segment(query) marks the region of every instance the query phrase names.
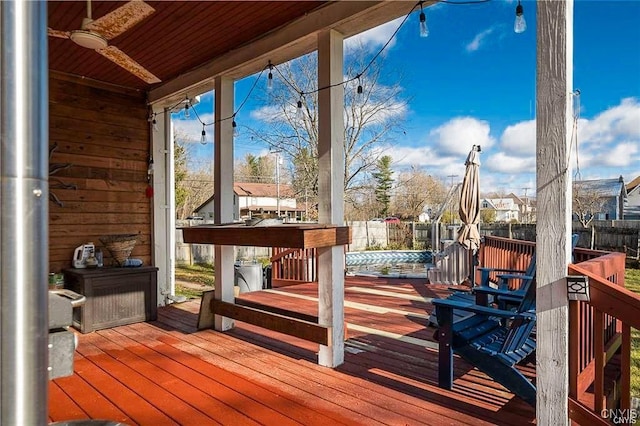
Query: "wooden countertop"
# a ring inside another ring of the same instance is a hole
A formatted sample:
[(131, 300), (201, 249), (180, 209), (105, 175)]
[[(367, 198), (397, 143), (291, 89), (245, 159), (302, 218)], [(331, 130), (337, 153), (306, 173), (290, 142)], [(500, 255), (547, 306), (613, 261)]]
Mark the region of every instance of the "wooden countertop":
[(249, 226), (242, 224), (228, 224), (224, 225), (204, 225), (182, 228), (184, 243), (248, 246), (300, 248), (328, 247), (349, 244), (351, 240), (351, 232), (348, 226), (316, 224), (285, 224), (270, 226)]

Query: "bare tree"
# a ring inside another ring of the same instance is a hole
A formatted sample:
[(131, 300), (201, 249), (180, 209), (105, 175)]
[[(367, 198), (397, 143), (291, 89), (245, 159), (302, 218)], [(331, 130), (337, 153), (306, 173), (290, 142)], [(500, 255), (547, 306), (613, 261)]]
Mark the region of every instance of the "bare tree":
[[(573, 200), (573, 213), (584, 228), (588, 228), (589, 226), (599, 213), (603, 212), (608, 199), (599, 191), (590, 187), (584, 182), (578, 181), (574, 181), (572, 186)], [(590, 248), (594, 250), (595, 244), (595, 228), (592, 224), (591, 229)]]
[(234, 169), (234, 181), (239, 182), (270, 183), (274, 183), (276, 178), (276, 164), (274, 158), (270, 156), (256, 156), (249, 153), (245, 155), (244, 160), (236, 162)]
[(594, 189), (590, 188), (583, 182), (577, 181), (573, 183), (573, 213), (584, 228), (587, 228), (592, 221), (597, 217), (598, 213), (602, 213), (608, 199), (600, 192)]
[(413, 165), (409, 171), (401, 173), (396, 180), (396, 187), (394, 201), (394, 212), (405, 218), (416, 218), (424, 211), (425, 207), (429, 207), (433, 210), (438, 210), (441, 205), (446, 201), (447, 190), (441, 181), (435, 178)]
[[(265, 105), (257, 116), (266, 123), (264, 128), (252, 130), (254, 138), (261, 140), (280, 153), (289, 161), (293, 186), (299, 198), (305, 194), (314, 205), (317, 196), (318, 116), (317, 81), (317, 54), (313, 53), (278, 66), (273, 72), (275, 82), (273, 90), (264, 101)], [(379, 148), (382, 143), (388, 141), (394, 131), (398, 130), (407, 107), (406, 101), (401, 100), (401, 85), (384, 86), (379, 82), (383, 70), (376, 62), (360, 77), (345, 84), (344, 172), (344, 187), (347, 204), (356, 200), (359, 190), (367, 186), (366, 175), (374, 169), (378, 159), (384, 154)], [(359, 76), (372, 56), (361, 46), (347, 57), (345, 75), (352, 77)], [(362, 94), (357, 89), (359, 84), (362, 88)], [(299, 110), (298, 101), (302, 104)]]
[(208, 199), (213, 194), (214, 186), (211, 171), (205, 168), (201, 170), (190, 170), (188, 165), (190, 155), (192, 155), (191, 148), (196, 141), (192, 138), (183, 132), (177, 131), (174, 134), (175, 147), (174, 152), (175, 194), (176, 214), (176, 219), (184, 219), (190, 216), (198, 206)]

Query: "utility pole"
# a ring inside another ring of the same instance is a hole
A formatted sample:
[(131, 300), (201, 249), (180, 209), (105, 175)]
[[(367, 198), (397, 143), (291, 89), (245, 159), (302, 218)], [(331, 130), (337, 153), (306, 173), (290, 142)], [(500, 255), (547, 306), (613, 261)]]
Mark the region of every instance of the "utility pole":
[[(454, 208), (453, 207), (453, 197), (452, 197), (450, 205), (450, 219), (452, 226), (454, 223), (454, 219), (453, 212)], [(458, 177), (460, 175), (452, 174), (447, 176), (447, 177), (451, 178), (451, 191), (453, 191), (454, 183), (454, 178)]]
[(276, 160), (276, 193), (277, 191), (276, 198), (276, 204), (277, 216), (279, 219), (280, 215), (280, 166), (282, 163), (282, 158), (280, 155), (280, 151), (274, 151), (273, 154), (275, 154)]
[(531, 188), (526, 187), (521, 189), (524, 191), (524, 203), (525, 201), (523, 216), (523, 220), (525, 224), (528, 223), (529, 210), (528, 206), (527, 191)]

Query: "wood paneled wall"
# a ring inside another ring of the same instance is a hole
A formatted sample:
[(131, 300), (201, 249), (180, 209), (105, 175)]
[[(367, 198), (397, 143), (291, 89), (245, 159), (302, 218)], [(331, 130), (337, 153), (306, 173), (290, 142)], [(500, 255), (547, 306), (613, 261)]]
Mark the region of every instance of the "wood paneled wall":
[[(147, 108), (144, 93), (86, 81), (76, 77), (51, 73), (49, 83), (49, 147), (57, 146), (50, 158), (50, 168), (58, 164), (67, 163), (71, 166), (49, 176), (49, 189), (64, 205), (59, 206), (49, 201), (49, 238), (50, 272), (57, 272), (70, 266), (75, 247), (87, 242), (92, 242), (105, 253), (105, 265), (111, 265), (111, 257), (98, 239), (102, 236), (113, 234), (139, 234), (139, 240), (130, 257), (141, 258), (146, 266), (151, 264), (151, 232), (152, 210), (151, 199), (146, 197), (148, 160), (150, 152), (150, 140)], [(60, 183), (75, 185), (76, 189), (58, 189), (54, 187)]]

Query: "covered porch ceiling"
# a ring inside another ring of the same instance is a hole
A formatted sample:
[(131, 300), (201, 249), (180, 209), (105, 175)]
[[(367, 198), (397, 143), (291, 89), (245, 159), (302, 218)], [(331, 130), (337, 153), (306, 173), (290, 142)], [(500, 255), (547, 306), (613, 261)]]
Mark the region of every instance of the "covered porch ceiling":
[[(48, 5), (49, 49), (49, 69), (98, 81), (148, 92), (150, 104), (187, 93), (194, 95), (210, 89), (212, 80), (217, 74), (240, 78), (261, 70), (270, 59), (275, 65), (314, 50), (317, 44), (316, 33), (329, 27), (348, 37), (406, 14), (416, 2), (394, 1), (381, 2), (275, 1), (146, 1), (145, 12), (139, 12), (140, 1), (135, 7), (124, 8), (129, 2), (91, 1), (91, 16), (96, 21), (111, 13), (108, 25), (98, 31), (104, 33), (110, 31), (116, 34), (107, 37), (109, 46), (113, 46), (136, 62), (160, 81), (151, 78), (145, 81), (96, 51), (78, 45), (68, 38), (70, 32), (81, 28), (82, 22), (87, 15), (87, 1), (49, 1)], [(140, 20), (123, 31), (112, 29), (131, 18), (130, 13), (139, 14)], [(120, 8), (124, 12), (119, 15), (112, 13)]]

